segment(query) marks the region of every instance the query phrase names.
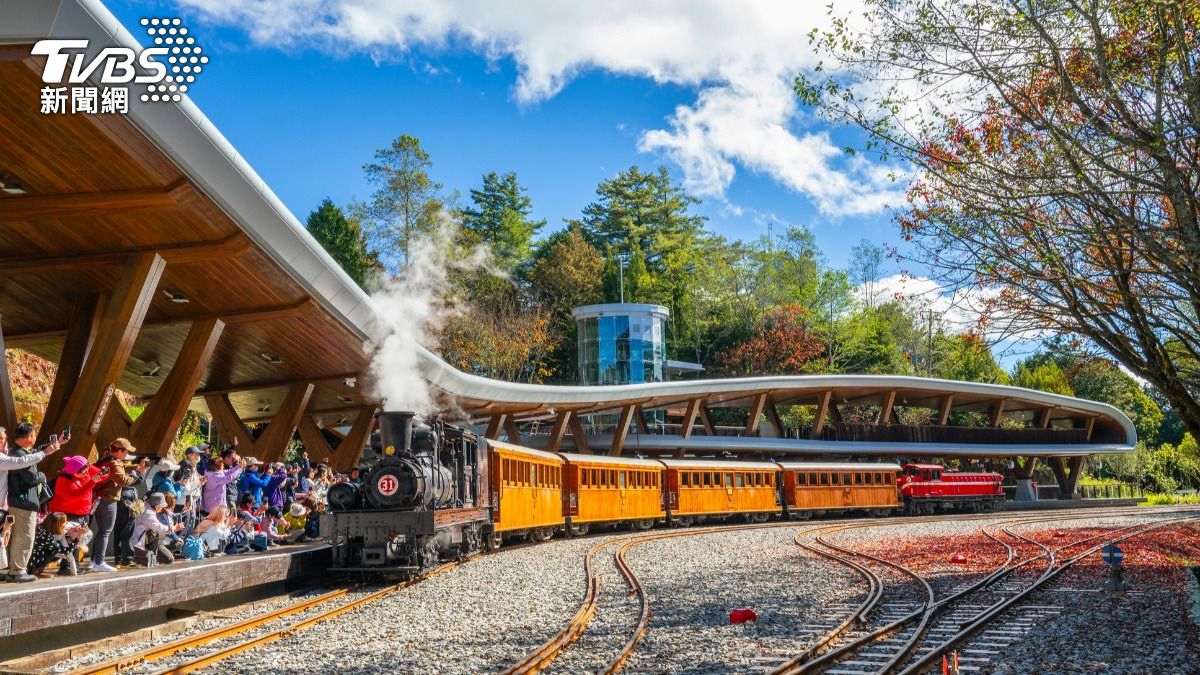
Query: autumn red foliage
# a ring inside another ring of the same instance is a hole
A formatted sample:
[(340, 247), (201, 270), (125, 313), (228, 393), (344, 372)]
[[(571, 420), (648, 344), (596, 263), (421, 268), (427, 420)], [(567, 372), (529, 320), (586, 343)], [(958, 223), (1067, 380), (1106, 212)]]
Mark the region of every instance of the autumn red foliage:
[(722, 369), (726, 375), (738, 376), (761, 375), (780, 375), (804, 372), (807, 366), (824, 351), (824, 346), (810, 331), (807, 324), (807, 309), (799, 305), (789, 304), (769, 312), (760, 322), (749, 339), (721, 355)]

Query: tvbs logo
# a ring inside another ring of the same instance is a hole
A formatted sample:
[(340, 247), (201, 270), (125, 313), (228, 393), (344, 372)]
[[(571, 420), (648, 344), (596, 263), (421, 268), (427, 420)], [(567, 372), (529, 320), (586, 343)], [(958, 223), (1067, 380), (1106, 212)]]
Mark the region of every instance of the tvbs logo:
[(30, 53), (47, 58), (41, 79), (48, 85), (71, 85), (67, 86), (48, 86), (42, 89), (42, 112), (46, 114), (68, 112), (67, 99), (70, 94), (70, 112), (127, 112), (129, 85), (144, 85), (140, 98), (144, 102), (179, 102), (209, 61), (202, 48), (178, 18), (142, 18), (141, 22), (153, 44), (141, 49), (123, 47), (106, 47), (93, 56), (88, 56), (89, 41), (80, 39), (42, 40), (35, 44)]

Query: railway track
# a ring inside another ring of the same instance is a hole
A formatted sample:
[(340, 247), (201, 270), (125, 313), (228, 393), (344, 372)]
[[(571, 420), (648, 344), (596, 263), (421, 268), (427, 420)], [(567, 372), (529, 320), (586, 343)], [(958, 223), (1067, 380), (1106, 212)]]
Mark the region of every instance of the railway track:
[[(1011, 608), (1058, 573), (1112, 542), (1197, 517), (1193, 515), (1132, 525), (1081, 539), (1053, 548), (1012, 531), (1015, 526), (1054, 521), (1094, 519), (1100, 517), (1120, 517), (1131, 512), (1110, 512), (1099, 514), (1049, 518), (1018, 518), (989, 526), (1004, 528), (998, 534), (984, 527), (984, 535), (1005, 547), (1005, 561), (979, 579), (938, 600), (927, 582), (917, 573), (901, 565), (830, 543), (824, 536), (843, 530), (879, 526), (875, 524), (824, 527), (799, 533), (794, 540), (800, 547), (850, 567), (868, 582), (868, 595), (847, 617), (796, 656), (771, 670), (773, 675), (825, 672), (840, 675), (869, 673), (924, 672), (939, 662), (940, 656), (989, 624), (1005, 610)], [(925, 601), (907, 612), (904, 603), (893, 603), (872, 620), (867, 617), (881, 604), (885, 585), (878, 568), (901, 572), (927, 590)], [(1024, 584), (1015, 584), (1016, 588), (996, 589), (997, 582), (1044, 559), (1045, 567)], [(1058, 561), (1063, 551), (1083, 546), (1088, 547), (1081, 553)], [(966, 600), (982, 594), (993, 597), (982, 604), (968, 605)], [(1036, 607), (1040, 617), (1055, 611), (1053, 607)], [(923, 647), (927, 635), (939, 642)], [(806, 534), (815, 536), (814, 544), (804, 541)], [(1022, 555), (1021, 548), (1038, 549)]]

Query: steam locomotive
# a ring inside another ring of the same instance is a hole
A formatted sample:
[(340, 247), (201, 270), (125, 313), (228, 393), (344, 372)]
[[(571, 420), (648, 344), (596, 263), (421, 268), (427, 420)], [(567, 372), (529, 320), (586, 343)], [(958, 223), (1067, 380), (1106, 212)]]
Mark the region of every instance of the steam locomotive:
[(385, 412), (378, 415), (380, 437), (378, 462), (363, 474), (361, 484), (337, 483), (328, 492), (329, 511), (321, 519), (321, 534), (333, 543), (333, 571), (414, 574), (443, 560), (461, 558), (480, 550), (491, 529), (486, 499), (486, 447), (474, 433), (449, 424), (420, 422), (412, 412)]

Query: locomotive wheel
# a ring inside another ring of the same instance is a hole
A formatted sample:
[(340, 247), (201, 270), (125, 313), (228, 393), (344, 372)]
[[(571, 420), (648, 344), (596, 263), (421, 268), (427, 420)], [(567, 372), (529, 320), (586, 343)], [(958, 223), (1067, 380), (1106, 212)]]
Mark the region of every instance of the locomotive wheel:
[(553, 528), (539, 528), (531, 532), (531, 538), (538, 542), (542, 542), (549, 541), (553, 536)]
[(633, 529), (641, 531), (645, 531), (650, 529), (654, 526), (654, 521), (649, 519), (639, 520), (633, 521), (632, 526)]
[(679, 517), (674, 519), (674, 522), (678, 524), (679, 527), (691, 527), (694, 523), (694, 518), (689, 516), (687, 517)]
[(770, 518), (770, 514), (765, 512), (759, 513), (751, 514), (751, 522), (758, 523), (766, 523)]
[(581, 537), (587, 535), (589, 531), (589, 524), (584, 523), (582, 524), (573, 524), (568, 527), (568, 535), (574, 537)]
[(493, 532), (486, 536), (485, 544), (487, 551), (493, 551), (499, 549), (503, 543), (503, 535), (499, 532)]
[(793, 510), (789, 512), (789, 517), (791, 520), (804, 521), (810, 520), (812, 518), (812, 514), (810, 511), (798, 510)]

